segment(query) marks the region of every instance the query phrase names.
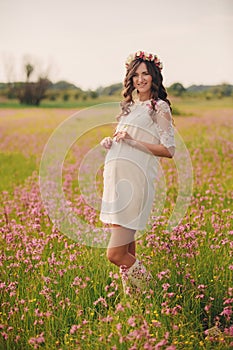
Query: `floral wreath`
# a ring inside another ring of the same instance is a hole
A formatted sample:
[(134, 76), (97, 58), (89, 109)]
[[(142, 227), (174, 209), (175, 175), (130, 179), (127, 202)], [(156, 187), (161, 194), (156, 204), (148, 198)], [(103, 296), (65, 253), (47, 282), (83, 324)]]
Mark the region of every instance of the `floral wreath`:
[(162, 62), (159, 60), (158, 56), (150, 53), (148, 53), (144, 51), (137, 51), (136, 53), (132, 54), (129, 55), (125, 63), (126, 68), (128, 69), (129, 66), (132, 61), (136, 59), (141, 59), (145, 61), (147, 61), (154, 62), (157, 67), (158, 67), (160, 71), (162, 70), (163, 66)]

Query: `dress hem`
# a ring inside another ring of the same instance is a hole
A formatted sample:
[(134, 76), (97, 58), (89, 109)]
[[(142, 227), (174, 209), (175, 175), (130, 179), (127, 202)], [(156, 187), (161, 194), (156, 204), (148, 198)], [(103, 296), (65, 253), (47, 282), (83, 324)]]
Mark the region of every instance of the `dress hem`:
[(138, 228), (134, 227), (130, 227), (123, 224), (119, 222), (114, 221), (114, 222), (105, 221), (101, 219), (100, 218), (101, 222), (103, 222), (105, 224), (114, 225), (118, 225), (129, 229), (136, 230), (136, 231), (139, 230), (143, 230), (146, 228), (144, 227), (136, 227)]

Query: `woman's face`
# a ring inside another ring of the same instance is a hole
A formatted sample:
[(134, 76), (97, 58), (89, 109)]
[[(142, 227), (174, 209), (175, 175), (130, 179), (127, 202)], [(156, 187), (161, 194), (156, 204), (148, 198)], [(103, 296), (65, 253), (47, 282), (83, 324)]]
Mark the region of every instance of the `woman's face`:
[(147, 96), (148, 98), (149, 99), (151, 91), (152, 81), (152, 77), (148, 72), (146, 64), (143, 61), (137, 68), (133, 77), (133, 85), (138, 91), (140, 95)]

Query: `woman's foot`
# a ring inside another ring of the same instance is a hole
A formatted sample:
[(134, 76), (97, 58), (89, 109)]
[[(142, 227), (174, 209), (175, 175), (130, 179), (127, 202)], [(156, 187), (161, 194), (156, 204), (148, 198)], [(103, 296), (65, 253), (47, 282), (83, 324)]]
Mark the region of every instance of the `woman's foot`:
[(131, 294), (137, 290), (142, 292), (143, 291), (147, 289), (150, 281), (151, 281), (152, 277), (152, 276), (146, 269), (142, 262), (137, 259), (136, 259), (135, 263), (129, 268), (128, 267), (124, 265), (120, 266), (120, 272), (122, 280), (123, 288), (125, 294)]

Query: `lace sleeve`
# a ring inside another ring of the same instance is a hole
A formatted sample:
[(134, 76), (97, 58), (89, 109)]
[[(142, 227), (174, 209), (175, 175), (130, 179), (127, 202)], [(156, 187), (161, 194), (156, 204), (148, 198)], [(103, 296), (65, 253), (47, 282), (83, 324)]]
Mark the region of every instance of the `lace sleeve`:
[(171, 147), (175, 147), (174, 130), (172, 123), (172, 118), (170, 108), (168, 104), (162, 100), (162, 104), (161, 102), (158, 107), (157, 120), (157, 126), (159, 135), (160, 143), (166, 147), (167, 148)]

